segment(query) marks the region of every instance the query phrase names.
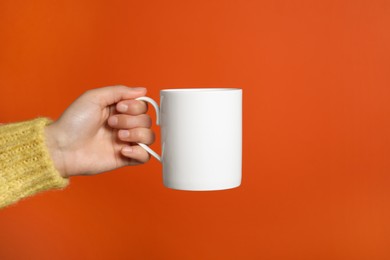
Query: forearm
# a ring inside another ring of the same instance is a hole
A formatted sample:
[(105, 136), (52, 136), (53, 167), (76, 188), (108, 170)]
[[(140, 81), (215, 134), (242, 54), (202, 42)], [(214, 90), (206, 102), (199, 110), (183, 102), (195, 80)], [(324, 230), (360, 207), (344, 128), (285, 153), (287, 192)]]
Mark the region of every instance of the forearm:
[(61, 177), (60, 172), (57, 170), (51, 154), (48, 150), (48, 144), (50, 141), (45, 139), (45, 126), (49, 124), (50, 120), (43, 118), (39, 118), (34, 120), (23, 122), (4, 125), (0, 126), (0, 208), (13, 203), (23, 198), (45, 190), (62, 188), (68, 185), (68, 179)]

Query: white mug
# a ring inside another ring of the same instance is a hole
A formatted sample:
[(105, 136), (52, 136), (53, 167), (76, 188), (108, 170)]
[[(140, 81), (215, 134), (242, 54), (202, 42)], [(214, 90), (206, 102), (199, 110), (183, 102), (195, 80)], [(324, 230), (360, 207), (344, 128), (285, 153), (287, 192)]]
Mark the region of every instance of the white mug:
[(163, 185), (173, 189), (199, 191), (228, 189), (237, 187), (241, 184), (242, 168), (242, 89), (224, 88), (194, 88), (192, 89), (166, 89), (160, 91), (160, 108), (154, 100), (148, 97), (141, 97), (136, 99), (150, 103), (156, 110), (157, 123), (161, 128), (161, 141), (162, 153), (161, 157), (145, 144), (138, 144), (163, 164)]

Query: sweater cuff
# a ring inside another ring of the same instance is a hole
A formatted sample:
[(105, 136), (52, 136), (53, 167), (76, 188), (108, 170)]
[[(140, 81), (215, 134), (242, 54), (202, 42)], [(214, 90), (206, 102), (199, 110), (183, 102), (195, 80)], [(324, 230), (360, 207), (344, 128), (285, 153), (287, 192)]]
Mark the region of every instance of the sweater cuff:
[(38, 118), (34, 120), (0, 126), (0, 208), (15, 202), (22, 198), (26, 197), (45, 190), (63, 188), (68, 185), (69, 180), (61, 176), (54, 166), (54, 163), (51, 158), (45, 142), (44, 127), (52, 122), (46, 118)]

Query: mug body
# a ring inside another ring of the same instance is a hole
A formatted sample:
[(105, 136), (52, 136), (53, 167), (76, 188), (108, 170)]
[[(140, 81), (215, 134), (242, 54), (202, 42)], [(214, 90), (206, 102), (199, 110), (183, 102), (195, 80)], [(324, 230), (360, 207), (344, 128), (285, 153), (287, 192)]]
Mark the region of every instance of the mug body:
[(242, 157), (242, 89), (217, 88), (213, 89), (199, 88), (197, 89), (168, 89), (160, 91), (160, 119), (162, 148), (163, 180), (165, 187), (182, 190), (217, 190), (233, 188), (241, 185)]

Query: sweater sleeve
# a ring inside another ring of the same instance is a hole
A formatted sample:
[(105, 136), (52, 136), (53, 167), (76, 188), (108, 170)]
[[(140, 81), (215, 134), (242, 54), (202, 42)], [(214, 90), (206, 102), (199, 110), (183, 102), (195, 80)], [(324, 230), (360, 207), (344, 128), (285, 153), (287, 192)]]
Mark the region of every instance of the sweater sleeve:
[(54, 166), (45, 142), (44, 131), (44, 127), (52, 122), (48, 119), (44, 118), (38, 118), (30, 121), (8, 124), (0, 126), (0, 208), (16, 202), (21, 199), (46, 190), (63, 188), (68, 185), (69, 180), (61, 176)]

